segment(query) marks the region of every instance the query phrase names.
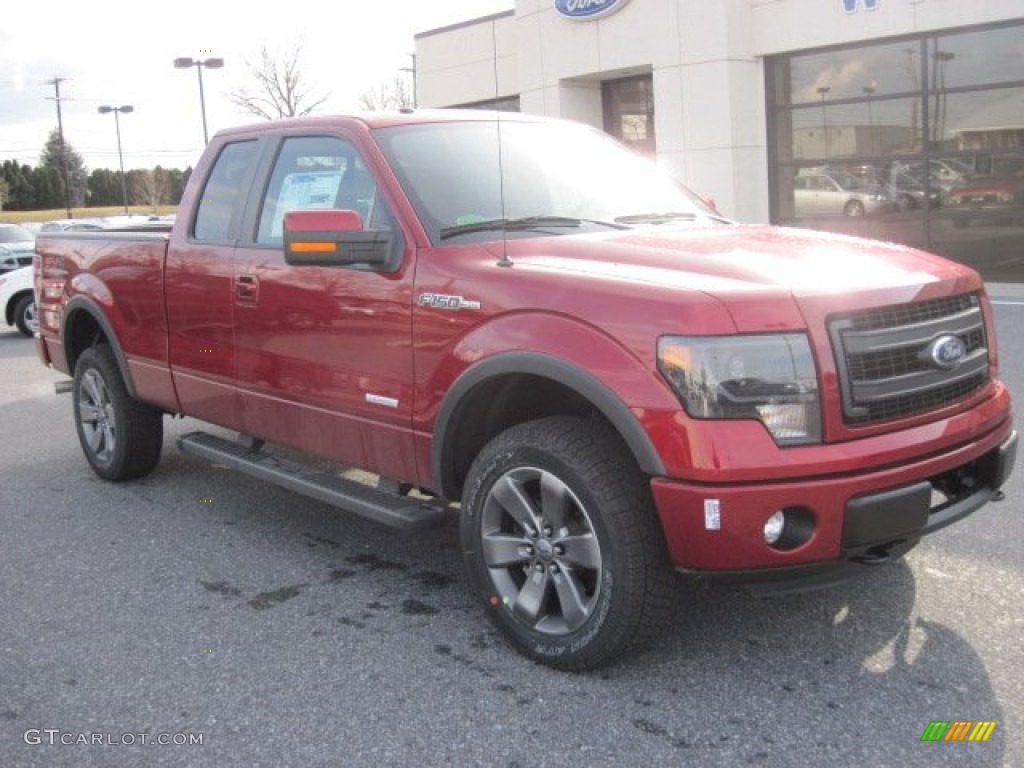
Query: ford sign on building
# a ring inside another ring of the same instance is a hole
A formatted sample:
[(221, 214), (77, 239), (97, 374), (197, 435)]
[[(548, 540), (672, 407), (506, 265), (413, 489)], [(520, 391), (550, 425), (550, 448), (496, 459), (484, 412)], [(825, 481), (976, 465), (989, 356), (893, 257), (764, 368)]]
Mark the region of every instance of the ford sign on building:
[(558, 13), (565, 17), (576, 20), (590, 20), (609, 15), (624, 6), (629, 0), (555, 0), (554, 6)]
[[(416, 102), (423, 107), (468, 107), (518, 111), (574, 120), (602, 129), (658, 162), (699, 195), (713, 199), (723, 216), (750, 223), (771, 223), (889, 241), (932, 251), (977, 269), (990, 282), (1024, 282), (1024, 0), (503, 0), (509, 10), (416, 35)], [(947, 341), (920, 362), (929, 367), (956, 364), (956, 341)]]

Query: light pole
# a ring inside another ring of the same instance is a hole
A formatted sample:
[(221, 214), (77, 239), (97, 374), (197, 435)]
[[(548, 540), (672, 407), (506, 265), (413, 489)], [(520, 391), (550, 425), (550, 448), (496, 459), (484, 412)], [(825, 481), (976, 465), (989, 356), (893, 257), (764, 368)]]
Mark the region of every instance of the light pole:
[(828, 130), (827, 125), (825, 102), (825, 95), (830, 92), (831, 88), (827, 86), (819, 86), (816, 90), (820, 96), (821, 102), (822, 126), (824, 141), (825, 159), (827, 160), (830, 154)]
[(115, 122), (117, 137), (119, 161), (121, 180), (122, 196), (125, 215), (129, 214), (126, 186), (126, 180), (123, 162), (123, 156), (119, 125), (119, 113), (129, 114), (134, 111), (133, 105), (125, 105), (118, 107), (113, 107), (106, 105), (98, 107), (99, 114), (106, 114), (113, 112), (115, 116)]
[(868, 97), (867, 105), (868, 109), (870, 145), (872, 154), (877, 153), (877, 144), (873, 119), (873, 105), (872, 98), (878, 89), (873, 81), (871, 84), (866, 85), (862, 88), (862, 92)]
[(174, 67), (183, 69), (192, 67), (196, 67), (198, 76), (199, 88), (203, 126), (204, 140), (204, 144), (208, 144), (208, 134), (206, 117), (205, 100), (202, 73), (203, 67), (207, 68), (214, 69), (223, 67), (225, 61), (221, 58), (208, 58), (204, 60), (195, 60), (190, 57), (180, 57), (174, 59)]
[(944, 137), (947, 109), (947, 99), (945, 71), (947, 63), (955, 59), (956, 53), (943, 51), (935, 51), (934, 59), (933, 87), (936, 91), (936, 101), (935, 118), (933, 122), (933, 142), (940, 145)]

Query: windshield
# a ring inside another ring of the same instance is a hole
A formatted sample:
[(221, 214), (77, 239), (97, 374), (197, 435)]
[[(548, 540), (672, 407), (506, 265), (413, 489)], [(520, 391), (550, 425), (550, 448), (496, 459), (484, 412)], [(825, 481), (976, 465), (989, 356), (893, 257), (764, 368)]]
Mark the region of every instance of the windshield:
[(555, 235), (581, 231), (597, 231), (717, 216), (703, 202), (649, 161), (599, 131), (575, 123), (492, 121), (436, 123), (378, 129), (375, 134), (434, 244), (459, 236), (467, 240), (497, 239), (503, 236)]
[(29, 230), (17, 225), (12, 225), (8, 226), (0, 226), (0, 243), (29, 242), (34, 241), (34, 236)]

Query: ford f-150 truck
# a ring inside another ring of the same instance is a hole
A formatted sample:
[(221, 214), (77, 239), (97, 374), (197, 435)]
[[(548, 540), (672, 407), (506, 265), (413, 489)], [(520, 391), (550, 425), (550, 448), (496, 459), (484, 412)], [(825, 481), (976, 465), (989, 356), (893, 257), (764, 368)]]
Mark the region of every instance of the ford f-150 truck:
[[(799, 230), (728, 222), (650, 163), (596, 130), (556, 120), (481, 112), (409, 111), (389, 115), (307, 118), (228, 130), (216, 135), (192, 175), (171, 230), (42, 235), (34, 259), (41, 360), (72, 377), (73, 415), (85, 457), (99, 476), (116, 482), (144, 476), (158, 464), (164, 415), (185, 415), (238, 432), (237, 440), (195, 431), (178, 440), (182, 449), (403, 529), (434, 525), (458, 509), (461, 547), (470, 583), (498, 627), (525, 655), (563, 669), (593, 668), (652, 636), (670, 612), (676, 572), (805, 585), (900, 556), (926, 535), (974, 512), (996, 496), (1014, 465), (1016, 440), (1007, 389), (999, 379), (992, 307), (975, 271), (907, 247)], [(340, 476), (342, 466), (381, 478), (376, 485)]]

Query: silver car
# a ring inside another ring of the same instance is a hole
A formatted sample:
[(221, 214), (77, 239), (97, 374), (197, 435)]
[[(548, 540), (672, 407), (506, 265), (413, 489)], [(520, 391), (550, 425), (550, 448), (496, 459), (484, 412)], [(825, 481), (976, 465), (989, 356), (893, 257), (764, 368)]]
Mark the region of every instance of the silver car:
[(794, 196), (795, 212), (797, 217), (845, 216), (854, 217), (892, 209), (893, 203), (889, 195), (883, 187), (859, 176), (835, 171), (817, 171), (813, 172), (802, 172), (794, 178)]

